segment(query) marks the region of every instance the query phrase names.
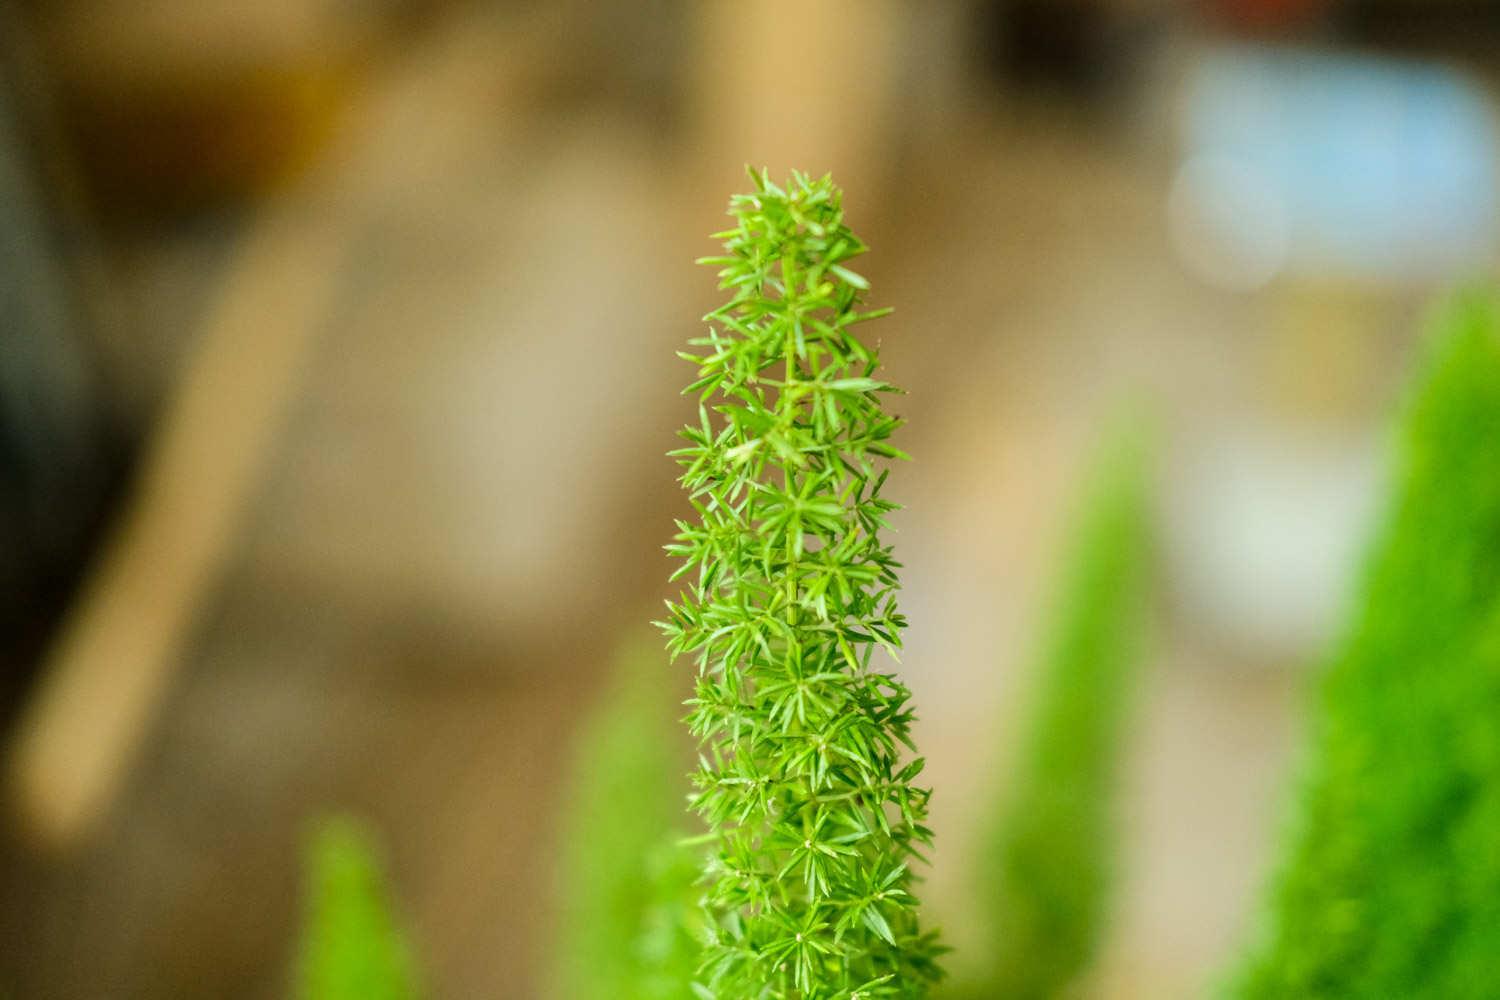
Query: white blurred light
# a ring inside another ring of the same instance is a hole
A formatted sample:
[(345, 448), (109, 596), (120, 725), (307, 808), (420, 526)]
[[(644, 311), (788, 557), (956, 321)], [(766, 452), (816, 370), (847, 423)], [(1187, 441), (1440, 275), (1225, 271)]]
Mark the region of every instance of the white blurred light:
[(1329, 640), (1341, 620), (1361, 553), (1377, 514), (1383, 474), (1378, 440), (1346, 441), (1282, 435), (1261, 430), (1217, 435), (1191, 450), (1176, 470), (1168, 500), (1167, 560), (1174, 590), (1191, 620), (1230, 645), (1262, 655), (1308, 657)]
[(1168, 217), (1173, 246), (1185, 267), (1213, 287), (1235, 292), (1251, 292), (1268, 284), (1287, 263), (1289, 244), (1289, 222), (1284, 196), (1274, 181), (1252, 164), (1222, 155), (1204, 153), (1185, 162), (1173, 180), (1168, 201)]

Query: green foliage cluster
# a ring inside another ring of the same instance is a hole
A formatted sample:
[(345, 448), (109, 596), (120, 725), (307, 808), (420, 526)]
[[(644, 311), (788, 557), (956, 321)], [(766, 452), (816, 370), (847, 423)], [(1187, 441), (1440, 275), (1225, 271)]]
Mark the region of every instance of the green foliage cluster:
[(701, 944), (692, 934), (698, 922), (693, 887), (698, 872), (696, 854), (676, 842), (671, 833), (681, 817), (682, 792), (669, 778), (681, 775), (681, 761), (667, 735), (674, 725), (672, 697), (661, 652), (638, 644), (622, 650), (613, 683), (580, 732), (559, 835), (559, 925), (551, 987), (556, 1000), (684, 1000), (688, 995)]
[(681, 522), (670, 552), (684, 560), (675, 575), (691, 582), (663, 624), (672, 653), (693, 655), (699, 672), (688, 724), (703, 748), (692, 803), (713, 833), (714, 853), (706, 878), (710, 924), (699, 994), (721, 1000), (860, 1000), (921, 997), (938, 974), (936, 937), (919, 929), (910, 863), (932, 834), (924, 824), (930, 792), (913, 784), (923, 761), (903, 759), (913, 718), (908, 689), (871, 660), (876, 647), (895, 653), (905, 624), (896, 604), (898, 564), (879, 534), (895, 505), (883, 498), (879, 460), (904, 457), (888, 440), (901, 421), (882, 410), (878, 354), (860, 327), (888, 310), (861, 310), (867, 280), (846, 265), (866, 248), (844, 223), (839, 190), (828, 180), (794, 174), (785, 190), (753, 171), (754, 191), (732, 198), (723, 256), (707, 258), (732, 298), (705, 318), (710, 330), (682, 355), (698, 372), (685, 392), (699, 398), (699, 421), (682, 432), (688, 446), (674, 452), (698, 520)]
[(1068, 552), (1041, 655), (1035, 705), (1018, 766), (1017, 786), (984, 839), (979, 885), (995, 938), (973, 997), (1042, 1000), (1063, 995), (1092, 961), (1105, 922), (1115, 845), (1112, 806), (1121, 739), (1133, 696), (1147, 610), (1149, 545), (1146, 435), (1140, 423), (1127, 421), (1116, 426), (1099, 447), (1082, 501), (1070, 530)]
[(1234, 984), (1233, 994), (1247, 998), (1491, 998), (1500, 986), (1500, 569), (1500, 304), (1477, 296), (1456, 302), (1440, 319), (1435, 353), (1406, 410), (1399, 441), (1394, 501), (1365, 572), (1352, 622), (1321, 681), (1316, 731), (1289, 853), (1274, 887), (1264, 936)]
[(326, 820), (315, 832), (307, 850), (304, 924), (297, 970), (297, 996), (304, 1000), (411, 1000), (418, 995), (410, 951), (391, 915), (385, 879), (369, 834), (357, 823), (347, 818)]

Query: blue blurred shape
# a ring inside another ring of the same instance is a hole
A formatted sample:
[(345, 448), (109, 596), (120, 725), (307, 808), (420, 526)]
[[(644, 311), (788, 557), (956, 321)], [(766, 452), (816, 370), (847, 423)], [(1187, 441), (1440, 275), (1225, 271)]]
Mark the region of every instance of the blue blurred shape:
[[(1497, 155), (1492, 111), (1485, 94), (1468, 77), (1443, 66), (1383, 58), (1253, 46), (1225, 46), (1202, 58), (1188, 74), (1182, 125), (1184, 156), (1173, 193), (1173, 221), (1179, 249), (1198, 271), (1243, 267), (1386, 281), (1449, 278), (1492, 262), (1496, 247)], [(1227, 262), (1195, 262), (1192, 258), (1227, 248)], [(1258, 273), (1238, 283), (1231, 272), (1228, 284), (1259, 285), (1271, 275)], [(1276, 220), (1269, 250), (1267, 218)]]

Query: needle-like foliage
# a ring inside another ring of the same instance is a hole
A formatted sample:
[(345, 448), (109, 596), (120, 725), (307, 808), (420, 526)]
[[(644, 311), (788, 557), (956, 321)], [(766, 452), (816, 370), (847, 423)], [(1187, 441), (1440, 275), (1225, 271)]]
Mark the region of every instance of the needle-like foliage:
[(1101, 443), (1074, 524), (1042, 651), (1034, 711), (1019, 762), (1017, 786), (983, 843), (986, 855), (978, 881), (992, 919), (995, 947), (987, 954), (975, 997), (1044, 1000), (1065, 995), (1092, 961), (1105, 920), (1115, 851), (1112, 808), (1124, 727), (1133, 698), (1148, 604), (1147, 447), (1143, 426), (1124, 420)]
[(686, 1000), (700, 949), (693, 935), (696, 924), (690, 852), (676, 843), (683, 791), (680, 756), (662, 732), (672, 726), (675, 703), (662, 651), (637, 644), (623, 649), (609, 690), (579, 732), (571, 778), (563, 803), (558, 886), (559, 921), (550, 994), (558, 1000)]
[(318, 828), (308, 848), (305, 914), (297, 973), (297, 996), (302, 1000), (410, 1000), (417, 996), (410, 950), (392, 917), (384, 875), (367, 831), (350, 819), (330, 819)]
[(1477, 296), (1451, 306), (1438, 324), (1436, 351), (1407, 408), (1401, 429), (1393, 502), (1368, 564), (1350, 626), (1320, 683), (1316, 731), (1288, 857), (1276, 880), (1263, 937), (1234, 987), (1243, 998), (1492, 998), (1500, 986), (1500, 470), (1500, 304)]
[(935, 936), (919, 930), (910, 864), (931, 835), (925, 824), (929, 791), (913, 784), (923, 761), (903, 759), (913, 717), (908, 689), (871, 659), (877, 646), (894, 654), (906, 624), (896, 605), (898, 563), (879, 535), (895, 505), (882, 497), (881, 460), (904, 457), (888, 440), (901, 421), (882, 410), (878, 355), (862, 324), (889, 310), (862, 310), (866, 280), (846, 265), (866, 248), (844, 223), (840, 191), (828, 180), (794, 174), (785, 190), (753, 171), (754, 191), (732, 198), (724, 255), (707, 258), (732, 298), (705, 318), (709, 329), (684, 356), (698, 372), (686, 391), (699, 399), (699, 420), (681, 432), (688, 445), (675, 452), (697, 521), (682, 521), (670, 552), (684, 561), (674, 576), (690, 581), (663, 624), (672, 652), (694, 657), (699, 675), (688, 722), (702, 747), (692, 806), (707, 822), (716, 843), (706, 878), (711, 940), (701, 967), (700, 995), (725, 1000), (856, 1000), (923, 997), (937, 974)]

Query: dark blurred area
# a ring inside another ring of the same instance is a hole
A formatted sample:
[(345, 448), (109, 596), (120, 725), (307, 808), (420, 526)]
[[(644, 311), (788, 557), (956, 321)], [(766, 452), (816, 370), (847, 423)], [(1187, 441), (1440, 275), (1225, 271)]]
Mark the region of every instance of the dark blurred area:
[(603, 2), (33, 0), (0, 12), (0, 702), (7, 789), (0, 869), (0, 996), (267, 998), (285, 995), (296, 914), (296, 847), (309, 819), (330, 808), (362, 813), (383, 829), (433, 997), (536, 998), (547, 935), (556, 792), (579, 715), (595, 702), (608, 662), (671, 593), (661, 546), (685, 506), (666, 452), (692, 409), (675, 355), (717, 298), (702, 256), (747, 163), (834, 173), (869, 256), (874, 303), (897, 307), (882, 345), (916, 460), (893, 473), (910, 631), (903, 669), (916, 695), (939, 844), (927, 894), (961, 963), (967, 917), (960, 891), (977, 802), (994, 792), (993, 748), (1006, 745), (1065, 497), (1102, 417), (1123, 399), (1147, 397), (1167, 434), (1158, 516), (1169, 602), (1127, 769), (1125, 895), (1091, 997), (1199, 996), (1235, 946), (1267, 860), (1306, 673), (1334, 628), (1379, 491), (1381, 445), (1426, 305), (1447, 287), (1494, 277), (1500, 238), (1500, 6), (1469, 0), (1146, 0)]

